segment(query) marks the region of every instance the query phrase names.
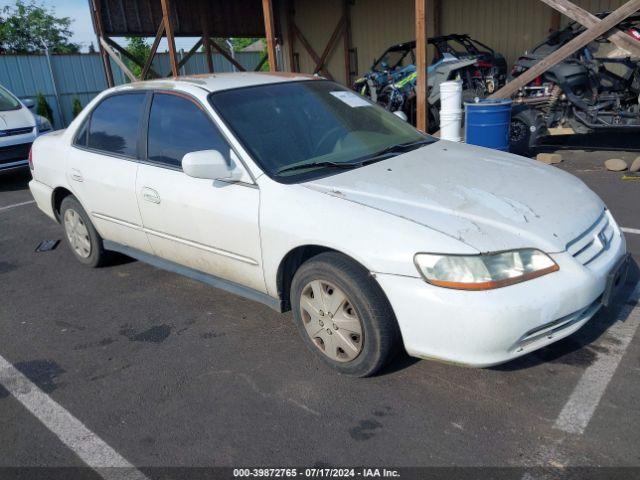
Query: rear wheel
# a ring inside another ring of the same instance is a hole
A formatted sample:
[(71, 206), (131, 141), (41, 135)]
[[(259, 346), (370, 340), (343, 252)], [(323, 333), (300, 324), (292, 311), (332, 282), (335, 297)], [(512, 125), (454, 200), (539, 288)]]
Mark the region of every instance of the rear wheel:
[(399, 332), (393, 312), (382, 290), (365, 269), (344, 255), (329, 251), (314, 257), (299, 267), (292, 281), (291, 294), (293, 314), (300, 333), (310, 350), (320, 357), (322, 361), (343, 374), (360, 377), (373, 375), (391, 359), (399, 344)]
[(544, 120), (536, 110), (528, 108), (523, 110), (518, 111), (514, 109), (512, 116), (510, 128), (510, 152), (520, 155), (527, 156), (532, 156), (538, 143), (538, 139), (548, 133)]
[(65, 240), (70, 249), (78, 261), (90, 267), (98, 267), (104, 263), (107, 255), (103, 247), (103, 243), (102, 239), (95, 229), (85, 211), (75, 197), (71, 196), (67, 196), (62, 200), (60, 211), (60, 215), (65, 233)]

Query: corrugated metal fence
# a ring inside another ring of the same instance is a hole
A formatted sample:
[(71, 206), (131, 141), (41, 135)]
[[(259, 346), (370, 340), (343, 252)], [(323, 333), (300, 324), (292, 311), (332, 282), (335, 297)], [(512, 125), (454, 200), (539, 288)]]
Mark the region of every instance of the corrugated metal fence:
[[(59, 97), (59, 104), (54, 92), (54, 86), (45, 55), (0, 55), (0, 83), (21, 99), (31, 98), (35, 100), (38, 93), (42, 93), (53, 110), (54, 128), (65, 128), (73, 118), (72, 105), (74, 99), (78, 98), (83, 106), (107, 87), (102, 61), (98, 54), (75, 54), (71, 55), (51, 55), (51, 64)], [(195, 53), (181, 69), (181, 74), (207, 73), (205, 53)], [(253, 70), (260, 62), (261, 54), (257, 52), (235, 52), (236, 60), (248, 70)], [(153, 69), (162, 75), (170, 72), (169, 54), (163, 53), (157, 55), (153, 63)], [(214, 68), (215, 72), (231, 72), (234, 68), (225, 58), (218, 54), (213, 55)], [(122, 84), (128, 81), (118, 66), (112, 62), (115, 83)]]

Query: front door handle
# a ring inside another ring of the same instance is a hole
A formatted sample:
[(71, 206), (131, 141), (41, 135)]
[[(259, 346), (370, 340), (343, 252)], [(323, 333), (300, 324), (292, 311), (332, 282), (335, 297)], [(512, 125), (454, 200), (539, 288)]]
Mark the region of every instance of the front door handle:
[(153, 189), (148, 187), (144, 187), (142, 190), (142, 195), (143, 199), (149, 202), (156, 204), (160, 204), (161, 200), (159, 195), (157, 191)]
[(71, 179), (78, 182), (82, 182), (83, 181), (83, 177), (81, 173), (78, 169), (72, 168), (70, 170), (70, 175)]

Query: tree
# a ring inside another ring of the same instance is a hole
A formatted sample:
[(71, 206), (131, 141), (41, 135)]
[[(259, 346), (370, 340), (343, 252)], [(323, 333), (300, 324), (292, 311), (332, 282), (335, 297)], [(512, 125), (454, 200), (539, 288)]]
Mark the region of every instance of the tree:
[(66, 17), (56, 17), (53, 9), (48, 9), (34, 0), (28, 2), (17, 0), (14, 6), (5, 6), (0, 13), (0, 49), (1, 53), (16, 54), (34, 53), (42, 51), (44, 41), (52, 53), (78, 53), (79, 45), (68, 41), (72, 34), (70, 27), (73, 19)]
[[(125, 48), (130, 54), (144, 64), (151, 52), (151, 48), (144, 38), (138, 37), (126, 37), (127, 44)], [(124, 59), (128, 67), (135, 76), (139, 78), (142, 70), (140, 66), (127, 59)]]
[(74, 118), (82, 111), (83, 107), (80, 101), (77, 97), (75, 97), (72, 102), (72, 113)]
[(88, 47), (88, 53), (92, 54), (97, 52), (96, 51), (96, 50), (93, 42), (90, 42), (89, 46)]
[(53, 112), (47, 101), (45, 97), (42, 93), (37, 93), (36, 109), (36, 113), (41, 116), (45, 117), (47, 119), (53, 124)]

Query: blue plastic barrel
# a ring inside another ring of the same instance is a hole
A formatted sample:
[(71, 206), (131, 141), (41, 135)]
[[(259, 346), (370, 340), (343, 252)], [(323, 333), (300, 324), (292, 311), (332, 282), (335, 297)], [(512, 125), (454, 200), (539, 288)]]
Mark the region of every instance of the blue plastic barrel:
[(465, 129), (466, 143), (504, 151), (509, 151), (509, 133), (511, 118), (512, 101), (508, 99), (494, 100), (489, 100), (485, 99), (475, 103), (469, 102), (465, 103)]

